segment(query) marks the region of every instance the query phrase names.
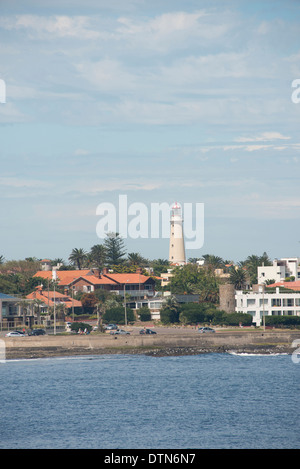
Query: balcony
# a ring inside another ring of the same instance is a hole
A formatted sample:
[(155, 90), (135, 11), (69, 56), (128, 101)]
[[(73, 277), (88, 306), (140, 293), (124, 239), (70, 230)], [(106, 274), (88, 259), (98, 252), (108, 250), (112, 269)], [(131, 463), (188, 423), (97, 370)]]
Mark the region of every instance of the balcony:
[[(132, 290), (127, 290), (126, 288), (125, 293), (128, 295), (134, 297), (145, 297), (145, 296), (149, 297), (153, 297), (155, 294), (154, 290), (146, 290), (142, 289)], [(124, 290), (110, 290), (110, 292), (111, 292), (124, 297)]]

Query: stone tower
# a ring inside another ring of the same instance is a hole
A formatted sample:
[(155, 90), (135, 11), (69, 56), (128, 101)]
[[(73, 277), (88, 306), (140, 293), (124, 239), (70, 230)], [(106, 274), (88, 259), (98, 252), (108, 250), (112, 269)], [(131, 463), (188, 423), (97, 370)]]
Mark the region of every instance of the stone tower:
[(221, 284), (219, 287), (219, 292), (220, 310), (222, 310), (228, 313), (231, 313), (235, 312), (235, 288), (233, 284)]
[(186, 263), (185, 248), (184, 244), (183, 225), (183, 221), (181, 211), (181, 207), (176, 201), (171, 208), (170, 229), (170, 234), (169, 257), (169, 262), (173, 264), (177, 264), (182, 265)]

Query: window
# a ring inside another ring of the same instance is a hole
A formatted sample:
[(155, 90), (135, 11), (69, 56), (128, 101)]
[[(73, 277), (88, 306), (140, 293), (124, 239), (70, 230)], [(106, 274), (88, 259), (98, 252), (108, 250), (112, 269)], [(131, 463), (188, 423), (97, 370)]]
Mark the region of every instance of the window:
[(272, 307), (277, 306), (281, 306), (281, 299), (277, 298), (273, 298), (272, 301)]
[(294, 306), (294, 299), (292, 298), (284, 298), (283, 301), (283, 306), (287, 306), (290, 307)]
[(268, 299), (263, 299), (265, 300), (260, 299), (259, 305), (262, 306), (264, 303), (264, 305), (268, 305)]

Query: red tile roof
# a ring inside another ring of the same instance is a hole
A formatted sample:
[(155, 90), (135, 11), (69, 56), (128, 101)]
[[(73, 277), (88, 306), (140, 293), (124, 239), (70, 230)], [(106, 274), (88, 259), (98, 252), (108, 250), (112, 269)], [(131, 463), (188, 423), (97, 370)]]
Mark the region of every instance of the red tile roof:
[(105, 274), (105, 277), (109, 278), (120, 284), (127, 284), (125, 283), (137, 284), (141, 283), (142, 284), (146, 282), (147, 280), (151, 278), (151, 277), (136, 273), (117, 273), (115, 274)]
[(71, 306), (77, 307), (81, 307), (82, 305), (80, 301), (73, 299), (67, 295), (65, 295), (55, 291), (49, 291), (49, 297), (48, 295), (48, 291), (46, 290), (42, 290), (38, 288), (37, 290), (31, 293), (26, 296), (27, 299), (35, 299), (43, 301), (43, 303), (47, 305), (52, 306), (54, 305), (54, 298), (60, 300), (58, 303), (56, 300), (55, 304), (63, 303), (69, 308), (73, 307)]
[(269, 288), (270, 287), (284, 287), (293, 290), (300, 291), (300, 280), (296, 281), (292, 281), (288, 282), (284, 281), (277, 282), (266, 286)]
[[(75, 270), (57, 271), (57, 276), (58, 284), (62, 286), (67, 286), (81, 278), (90, 283), (95, 285), (116, 284), (143, 284), (152, 277), (137, 273), (130, 273), (102, 274), (100, 278), (93, 274), (93, 272), (89, 269), (84, 269), (82, 270)], [(52, 278), (52, 271), (39, 271), (33, 276), (51, 280)]]
[[(56, 271), (57, 275), (57, 278), (59, 285), (68, 285), (75, 279), (81, 276), (85, 276), (91, 272), (90, 269), (86, 269), (82, 270), (74, 270)], [(46, 279), (52, 280), (52, 271), (39, 271), (33, 276), (36, 277), (40, 277)]]
[(110, 285), (115, 284), (117, 283), (111, 279), (104, 277), (106, 276), (101, 276), (100, 278), (93, 275), (84, 275), (80, 276), (77, 276), (79, 277), (73, 279), (71, 283), (75, 283), (81, 279), (85, 280), (85, 281), (90, 283), (93, 285), (102, 285), (106, 284)]

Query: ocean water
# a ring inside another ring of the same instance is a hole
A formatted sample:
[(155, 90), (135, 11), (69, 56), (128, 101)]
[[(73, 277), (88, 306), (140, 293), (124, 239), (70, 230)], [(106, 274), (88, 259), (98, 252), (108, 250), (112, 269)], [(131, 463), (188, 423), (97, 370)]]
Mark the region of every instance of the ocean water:
[(206, 354), (191, 356), (169, 357), (156, 357), (125, 355), (112, 355), (23, 360), (8, 360), (0, 365), (0, 448), (16, 449), (48, 448), (151, 449), (217, 448), (232, 449), (300, 448), (300, 410), (300, 364), (295, 364), (289, 355), (265, 356), (241, 356), (226, 354)]

